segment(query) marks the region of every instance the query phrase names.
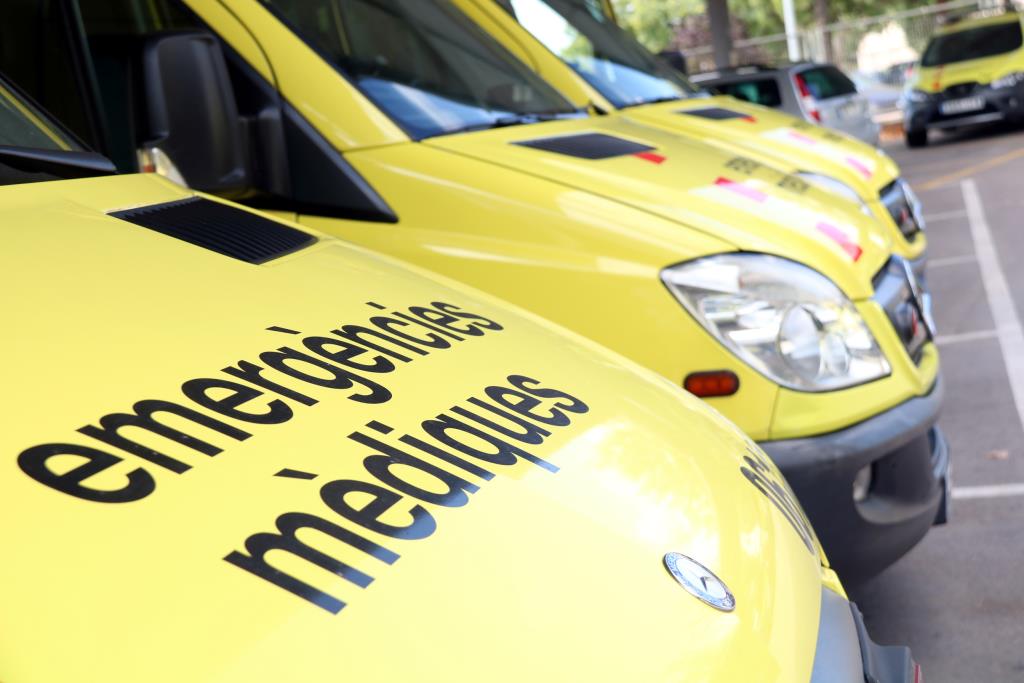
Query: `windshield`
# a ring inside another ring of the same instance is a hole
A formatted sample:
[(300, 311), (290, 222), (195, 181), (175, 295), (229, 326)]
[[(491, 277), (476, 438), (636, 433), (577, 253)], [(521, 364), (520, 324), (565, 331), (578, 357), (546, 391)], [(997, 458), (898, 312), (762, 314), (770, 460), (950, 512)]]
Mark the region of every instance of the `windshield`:
[(56, 151), (77, 151), (81, 149), (69, 139), (45, 121), (44, 115), (26, 102), (19, 98), (0, 80), (0, 145), (5, 146)]
[(262, 0), (309, 44), (334, 65), (372, 101), (416, 139), (469, 130), (532, 122), (556, 116), (577, 113), (573, 106), (456, 9), (437, 0)]
[(922, 66), (931, 67), (987, 57), (1005, 53), (1018, 49), (1022, 46), (1022, 34), (1020, 21), (1009, 22), (979, 27), (937, 36), (930, 41), (921, 61)]
[(570, 66), (599, 93), (618, 108), (660, 101), (682, 99), (699, 91), (683, 75), (654, 56), (603, 12), (600, 2), (593, 0), (499, 0), (499, 4), (512, 14), (525, 29)]

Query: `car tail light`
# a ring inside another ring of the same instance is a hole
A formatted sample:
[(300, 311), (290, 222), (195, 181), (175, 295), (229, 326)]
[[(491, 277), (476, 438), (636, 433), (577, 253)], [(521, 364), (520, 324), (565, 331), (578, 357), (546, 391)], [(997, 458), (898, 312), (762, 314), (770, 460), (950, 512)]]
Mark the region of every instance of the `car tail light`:
[(801, 99), (802, 106), (811, 118), (817, 122), (821, 122), (821, 116), (816, 104), (816, 100), (810, 91), (805, 80), (800, 74), (796, 74), (793, 78)]
[(924, 683), (924, 678), (922, 670), (919, 664), (914, 661), (914, 674), (913, 683)]

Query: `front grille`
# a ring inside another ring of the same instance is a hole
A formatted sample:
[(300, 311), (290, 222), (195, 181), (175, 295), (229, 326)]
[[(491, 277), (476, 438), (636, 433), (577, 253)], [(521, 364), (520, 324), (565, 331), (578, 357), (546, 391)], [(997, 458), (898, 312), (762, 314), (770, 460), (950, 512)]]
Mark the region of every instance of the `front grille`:
[(873, 298), (884, 310), (908, 354), (915, 363), (919, 363), (923, 354), (923, 348), (932, 337), (928, 326), (925, 309), (928, 304), (921, 292), (916, 296), (911, 281), (912, 276), (905, 260), (900, 257), (892, 257), (873, 279), (875, 293)]
[(942, 99), (956, 99), (966, 97), (973, 95), (980, 86), (978, 82), (967, 82), (953, 85), (946, 88), (942, 93)]
[(910, 239), (923, 229), (918, 213), (915, 209), (913, 197), (909, 195), (903, 179), (897, 179), (882, 189), (879, 196), (881, 201), (897, 226), (905, 237)]

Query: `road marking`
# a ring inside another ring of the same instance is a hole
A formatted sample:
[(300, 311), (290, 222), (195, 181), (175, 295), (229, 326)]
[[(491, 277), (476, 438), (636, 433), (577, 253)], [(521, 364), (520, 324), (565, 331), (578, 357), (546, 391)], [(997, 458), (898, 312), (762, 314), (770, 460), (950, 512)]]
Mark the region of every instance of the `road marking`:
[(940, 176), (916, 186), (916, 191), (926, 191), (936, 189), (944, 185), (960, 180), (969, 179), (969, 177), (981, 172), (1003, 164), (1018, 158), (1024, 157), (1024, 148), (1011, 151), (995, 157), (963, 168), (957, 171)]
[(942, 212), (929, 215), (927, 213), (924, 217), (925, 222), (937, 222), (945, 220), (949, 220), (955, 218), (961, 218), (967, 215), (965, 210), (956, 210), (952, 211)]
[(952, 487), (952, 499), (985, 499), (992, 498), (1011, 497), (1024, 495), (1024, 484), (1020, 483), (1014, 484), (985, 485), (961, 487)]
[(940, 258), (929, 259), (926, 265), (930, 268), (950, 266), (976, 262), (977, 257), (973, 254)]
[(1008, 379), (1020, 423), (1024, 428), (1024, 334), (1013, 298), (999, 262), (991, 232), (986, 219), (974, 179), (961, 180), (961, 187), (982, 281), (996, 328)]
[(999, 334), (997, 330), (982, 330), (968, 332), (943, 335), (939, 335), (935, 337), (934, 342), (936, 345), (941, 346), (988, 339), (997, 338)]

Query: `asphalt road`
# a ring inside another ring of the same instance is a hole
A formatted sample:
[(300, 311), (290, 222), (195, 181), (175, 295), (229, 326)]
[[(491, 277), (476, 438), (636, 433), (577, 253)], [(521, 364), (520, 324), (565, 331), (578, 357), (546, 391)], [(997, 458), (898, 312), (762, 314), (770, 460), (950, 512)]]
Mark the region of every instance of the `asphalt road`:
[(933, 137), (932, 146), (909, 151), (900, 143), (887, 147), (924, 203), (929, 243), (928, 285), (933, 291), (939, 344), (947, 394), (940, 423), (951, 444), (954, 482), (953, 517), (949, 525), (934, 528), (918, 547), (875, 579), (850, 591), (865, 614), (869, 629), (878, 643), (909, 643), (929, 683), (966, 682), (1024, 682), (1024, 400), (1024, 338), (1019, 320), (1024, 319), (1024, 130), (1002, 129)]

